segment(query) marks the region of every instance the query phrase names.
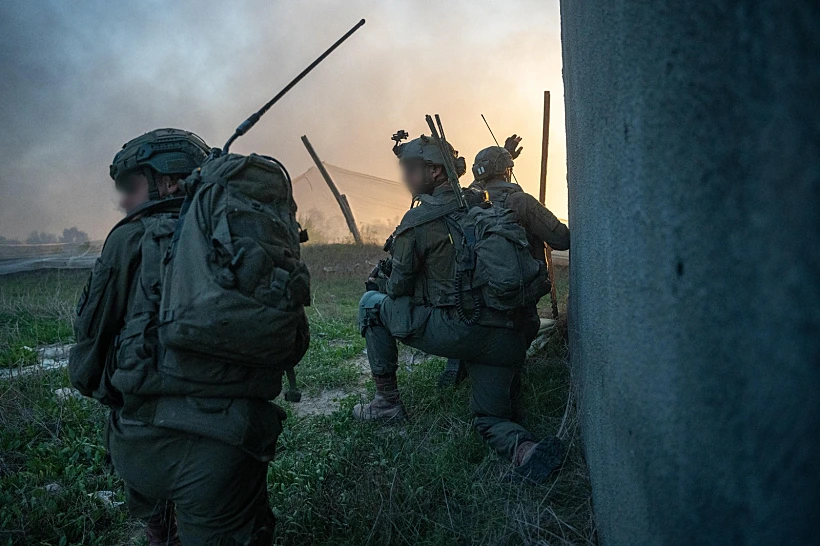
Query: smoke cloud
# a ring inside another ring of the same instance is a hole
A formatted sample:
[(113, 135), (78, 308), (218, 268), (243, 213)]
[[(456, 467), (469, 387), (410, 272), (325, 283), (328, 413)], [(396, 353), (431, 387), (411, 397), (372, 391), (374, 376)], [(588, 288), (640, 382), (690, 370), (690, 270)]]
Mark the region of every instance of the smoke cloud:
[(213, 146), (222, 146), (234, 128), (363, 16), (367, 24), (274, 107), (249, 134), (239, 139), (232, 150), (244, 153), (255, 151), (277, 156), (296, 178), (312, 164), (298, 137), (307, 133), (321, 158), (340, 167), (395, 180), (398, 176), (390, 134), (406, 128), (413, 137), (425, 131), (424, 113), (441, 113), (448, 138), (471, 163), (476, 152), (493, 143), (479, 115), (485, 114), (500, 140), (514, 132), (524, 136), (525, 151), (516, 163), (516, 175), (526, 190), (538, 194), (543, 90), (553, 92), (548, 204), (559, 216), (566, 217), (566, 184), (558, 0), (495, 2), (400, 0), (296, 1), (190, 2), (87, 0), (83, 2), (6, 0), (0, 8), (0, 236), (23, 238), (33, 229), (59, 233), (73, 225), (99, 240), (121, 216), (108, 174), (109, 162), (125, 141), (154, 128), (170, 126), (193, 130)]

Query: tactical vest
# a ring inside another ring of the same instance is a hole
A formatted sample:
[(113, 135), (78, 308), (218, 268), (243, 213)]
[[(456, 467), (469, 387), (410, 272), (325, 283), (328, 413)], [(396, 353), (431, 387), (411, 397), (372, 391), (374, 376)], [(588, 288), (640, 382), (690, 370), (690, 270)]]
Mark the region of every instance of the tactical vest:
[(478, 183), (474, 183), (470, 188), (474, 187), (480, 191), (486, 191), (491, 202), (496, 206), (507, 209), (506, 202), (510, 194), (524, 191), (518, 184), (501, 180), (494, 180), (482, 185)]
[[(423, 195), (416, 198), (419, 204), (406, 214), (396, 232), (397, 236), (408, 230), (417, 228), (440, 218), (448, 225), (456, 259), (453, 302), (461, 319), (468, 324), (482, 324), (487, 322), (483, 314), (508, 313), (534, 304), (551, 289), (545, 267), (531, 257), (525, 232), (515, 219), (513, 213), (477, 198), (475, 191), (469, 190), (464, 194), (469, 205), (466, 211), (460, 209), (454, 197), (445, 193), (440, 195)], [(491, 323), (498, 322), (494, 317)]]

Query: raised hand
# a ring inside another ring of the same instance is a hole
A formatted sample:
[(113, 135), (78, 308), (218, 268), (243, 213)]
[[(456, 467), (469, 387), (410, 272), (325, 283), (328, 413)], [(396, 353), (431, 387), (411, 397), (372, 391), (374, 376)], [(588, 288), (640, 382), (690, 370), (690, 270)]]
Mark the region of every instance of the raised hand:
[(518, 147), (522, 139), (523, 138), (515, 134), (514, 134), (505, 140), (504, 148), (510, 153), (513, 159), (515, 159), (520, 155), (523, 150), (523, 147)]

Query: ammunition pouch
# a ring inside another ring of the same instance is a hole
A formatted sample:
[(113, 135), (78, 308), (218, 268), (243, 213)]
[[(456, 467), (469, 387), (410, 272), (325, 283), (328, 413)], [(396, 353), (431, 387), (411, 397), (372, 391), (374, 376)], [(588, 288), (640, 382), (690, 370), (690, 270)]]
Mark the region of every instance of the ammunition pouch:
[(128, 397), (121, 413), (123, 418), (137, 421), (164, 428), (195, 434), (241, 448), (259, 461), (271, 461), (274, 455), (277, 439), (282, 430), (282, 423), (286, 418), (286, 414), (282, 408), (266, 400), (195, 397), (191, 396), (168, 396), (146, 398)]

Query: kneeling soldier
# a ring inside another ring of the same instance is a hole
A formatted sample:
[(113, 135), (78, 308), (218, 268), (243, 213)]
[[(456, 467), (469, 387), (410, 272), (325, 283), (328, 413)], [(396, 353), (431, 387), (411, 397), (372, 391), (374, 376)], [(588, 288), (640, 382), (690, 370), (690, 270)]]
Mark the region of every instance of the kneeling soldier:
[[(389, 271), (383, 293), (371, 289), (360, 302), (360, 327), (366, 340), (368, 357), (377, 391), (372, 402), (355, 406), (353, 414), (356, 419), (404, 419), (407, 412), (400, 398), (396, 376), (398, 357), (397, 340), (428, 353), (444, 357), (463, 359), (467, 364), (472, 381), (471, 406), (474, 413), (473, 427), (494, 450), (515, 464), (517, 474), (535, 481), (543, 481), (560, 462), (563, 448), (554, 436), (539, 441), (514, 420), (520, 373), (529, 341), (523, 329), (528, 318), (527, 311), (503, 312), (487, 307), (475, 312), (483, 304), (472, 297), (460, 303), (462, 288), (458, 272), (456, 246), (465, 242), (452, 216), (467, 213), (452, 207), (457, 197), (447, 178), (442, 149), (433, 139), (423, 136), (393, 149), (400, 160), (403, 181), (413, 195), (417, 205), (406, 214), (393, 237), (390, 265), (383, 269)], [(456, 162), (459, 177), (466, 170), (463, 160), (444, 142)], [(442, 216), (443, 209), (452, 211)]]
[[(486, 191), (491, 202), (496, 206), (511, 210), (515, 215), (517, 221), (526, 231), (532, 257), (546, 265), (545, 244), (556, 250), (568, 250), (570, 246), (570, 233), (568, 227), (534, 197), (526, 192), (516, 183), (512, 182), (512, 170), (514, 166), (514, 159), (521, 152), (515, 148), (522, 138), (513, 135), (506, 140), (505, 147), (494, 146), (483, 149), (476, 156), (472, 169), (475, 181), (470, 187), (482, 191)], [(450, 359), (439, 379), (439, 386), (457, 385), (467, 374), (466, 368), (458, 359)], [(540, 324), (536, 304), (531, 309), (532, 323), (528, 329), (530, 343), (536, 337)]]

